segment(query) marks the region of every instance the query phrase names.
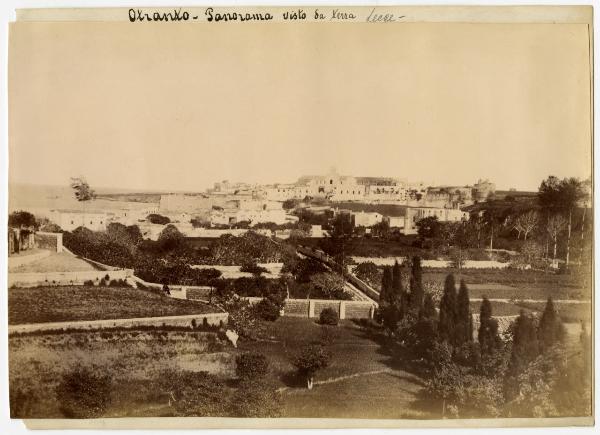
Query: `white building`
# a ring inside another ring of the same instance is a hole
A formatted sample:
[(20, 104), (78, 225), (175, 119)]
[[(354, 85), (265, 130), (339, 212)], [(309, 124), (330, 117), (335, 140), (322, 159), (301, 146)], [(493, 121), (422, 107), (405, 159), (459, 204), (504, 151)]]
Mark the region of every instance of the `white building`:
[(354, 225), (358, 227), (371, 227), (377, 224), (382, 222), (384, 216), (382, 214), (375, 212), (369, 212), (361, 211), (359, 212), (353, 212), (352, 214), (354, 221)]
[(50, 213), (52, 221), (59, 225), (62, 230), (67, 231), (72, 231), (79, 227), (83, 227), (95, 231), (105, 231), (108, 223), (111, 223), (111, 217), (108, 213), (90, 212), (86, 212), (70, 210), (54, 210)]

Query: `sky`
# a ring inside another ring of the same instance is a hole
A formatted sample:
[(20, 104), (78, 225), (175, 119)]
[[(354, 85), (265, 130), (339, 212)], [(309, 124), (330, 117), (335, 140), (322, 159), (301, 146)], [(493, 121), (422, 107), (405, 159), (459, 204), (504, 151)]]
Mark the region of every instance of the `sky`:
[(92, 186), (138, 190), (199, 191), (223, 179), (256, 183), (292, 182), (303, 174), (326, 174), (332, 166), (341, 174), (361, 176), (386, 176), (438, 184), (473, 184), (480, 178), (489, 178), (501, 189), (535, 190), (547, 175), (588, 177), (591, 172), (590, 80), (587, 26), (575, 24), (471, 24), (409, 23), (388, 25), (350, 24), (252, 24), (234, 25), (186, 24), (151, 26), (115, 22), (61, 23), (20, 23), (10, 28), (9, 77), (9, 182), (63, 185), (73, 176), (85, 176)]

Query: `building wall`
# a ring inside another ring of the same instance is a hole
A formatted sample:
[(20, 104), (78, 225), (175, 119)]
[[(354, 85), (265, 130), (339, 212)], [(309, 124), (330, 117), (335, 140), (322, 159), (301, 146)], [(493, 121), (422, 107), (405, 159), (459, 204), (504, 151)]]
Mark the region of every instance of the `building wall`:
[(80, 226), (94, 231), (105, 231), (108, 223), (110, 223), (110, 216), (106, 213), (65, 212), (61, 211), (54, 211), (52, 214), (52, 220), (60, 226), (63, 231), (72, 231)]

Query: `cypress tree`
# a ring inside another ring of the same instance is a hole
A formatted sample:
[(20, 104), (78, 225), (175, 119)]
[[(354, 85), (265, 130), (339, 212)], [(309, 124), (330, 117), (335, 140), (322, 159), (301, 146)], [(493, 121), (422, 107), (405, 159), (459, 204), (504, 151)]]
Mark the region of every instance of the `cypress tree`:
[(457, 313), (457, 298), (454, 275), (450, 274), (446, 278), (444, 288), (444, 292), (440, 302), (439, 323), (438, 329), (440, 338), (447, 341), (452, 342), (455, 336)]
[(390, 267), (384, 267), (382, 281), (382, 285), (380, 295), (380, 304), (386, 305), (390, 305), (390, 300), (392, 297), (392, 283), (393, 279), (392, 275), (392, 271)]
[(511, 326), (512, 330), (512, 347), (505, 384), (505, 391), (507, 399), (510, 400), (518, 393), (519, 387), (518, 376), (522, 373), (529, 363), (539, 356), (539, 344), (535, 319), (521, 310), (520, 314)]
[(423, 296), (422, 273), (421, 260), (419, 256), (414, 256), (412, 262), (411, 268), (410, 289), (411, 308), (417, 312), (420, 310), (423, 304)]
[(497, 320), (492, 318), (492, 307), (490, 302), (487, 297), (484, 297), (480, 307), (480, 324), (478, 334), (478, 340), (482, 354), (491, 354), (499, 347), (500, 339), (498, 332), (498, 324)]
[(539, 329), (539, 335), (540, 347), (542, 352), (549, 349), (554, 345), (563, 340), (564, 336), (564, 331), (562, 323), (554, 306), (552, 297), (549, 297), (545, 308), (540, 320)]
[(422, 307), (419, 313), (419, 317), (425, 319), (437, 319), (437, 313), (431, 293), (427, 293), (424, 298), (424, 302)]
[(404, 307), (402, 306), (403, 298), (404, 291), (402, 283), (402, 271), (401, 267), (396, 260), (392, 268), (392, 282), (391, 286), (392, 290), (393, 298), (390, 298), (390, 302), (394, 304), (400, 313), (402, 312)]
[(461, 281), (457, 299), (457, 309), (456, 328), (456, 332), (454, 340), (454, 345), (459, 346), (464, 343), (472, 341), (473, 337), (472, 332), (472, 323), (470, 307), (470, 301), (467, 287), (463, 279)]

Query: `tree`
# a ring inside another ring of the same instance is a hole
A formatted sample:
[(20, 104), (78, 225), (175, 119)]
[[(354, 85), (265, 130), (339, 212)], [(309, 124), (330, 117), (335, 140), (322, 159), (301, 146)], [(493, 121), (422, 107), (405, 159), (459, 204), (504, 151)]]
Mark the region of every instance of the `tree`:
[(568, 222), (565, 223), (568, 231), (567, 235), (566, 264), (569, 265), (570, 255), (570, 244), (572, 224), (572, 215), (574, 209), (585, 195), (583, 183), (579, 179), (571, 177), (560, 180), (554, 176), (549, 176), (547, 179), (542, 181), (538, 191), (538, 201), (542, 207), (548, 211), (548, 214), (560, 212), (568, 215)]
[(95, 190), (91, 189), (87, 181), (82, 177), (72, 177), (70, 185), (74, 192), (75, 197), (78, 201), (83, 202), (95, 199), (96, 195)]
[(455, 336), (457, 315), (457, 296), (454, 276), (450, 273), (446, 278), (444, 286), (444, 292), (440, 302), (439, 323), (438, 329), (440, 338), (449, 342), (452, 343)]
[(293, 365), (298, 369), (298, 374), (306, 379), (307, 387), (309, 390), (313, 388), (314, 375), (321, 369), (326, 368), (329, 364), (331, 356), (324, 347), (316, 345), (309, 345), (304, 347), (294, 360)]
[(542, 353), (543, 352), (549, 349), (556, 344), (563, 341), (565, 334), (564, 328), (556, 310), (551, 295), (547, 301), (544, 311), (540, 319), (539, 326), (539, 342)]
[(25, 211), (16, 211), (11, 213), (8, 218), (8, 226), (14, 228), (27, 228), (32, 227), (37, 228), (38, 224), (35, 217), (32, 213)]
[(456, 328), (454, 344), (458, 346), (473, 340), (472, 329), (473, 328), (472, 321), (472, 317), (470, 309), (470, 302), (468, 289), (463, 279), (461, 280), (457, 300), (457, 309)]
[(269, 364), (265, 355), (257, 352), (249, 352), (236, 356), (236, 373), (238, 377), (243, 380), (258, 380), (264, 378), (267, 374), (269, 370)]
[(424, 292), (422, 278), (422, 271), (421, 258), (418, 256), (413, 256), (411, 266), (410, 289), (410, 297), (411, 307), (414, 311), (418, 313), (421, 309), (423, 305)]
[(546, 230), (551, 239), (553, 243), (553, 259), (556, 259), (557, 251), (558, 240), (561, 234), (564, 230), (567, 225), (567, 221), (565, 219), (562, 215), (557, 214), (549, 217)]
[(402, 269), (400, 265), (397, 260), (392, 267), (392, 293), (393, 297), (390, 300), (390, 304), (394, 305), (401, 315), (406, 312), (408, 307), (406, 306), (407, 298), (403, 287), (402, 278)]
[(492, 307), (488, 298), (484, 296), (480, 309), (480, 322), (478, 334), (478, 341), (482, 355), (491, 355), (498, 349), (501, 343), (501, 340), (498, 333), (498, 323), (496, 319), (492, 318)]
[(512, 347), (505, 384), (505, 396), (511, 401), (519, 391), (519, 377), (525, 370), (530, 363), (538, 357), (539, 353), (539, 343), (535, 318), (522, 310), (511, 326), (510, 332), (512, 336)]
[(390, 305), (394, 301), (393, 288), (393, 273), (390, 267), (386, 266), (383, 270), (382, 282), (379, 300), (380, 300), (380, 304)]
[(528, 236), (537, 226), (539, 221), (539, 217), (537, 211), (530, 211), (520, 215), (516, 219), (515, 223), (515, 227), (519, 232), (520, 235), (521, 231), (524, 235), (524, 240), (526, 241)]
[(440, 237), (441, 233), (441, 224), (436, 216), (429, 216), (431, 217), (426, 217), (416, 222), (417, 230), (418, 235), (423, 238), (436, 239)]
[(182, 244), (185, 237), (183, 235), (177, 228), (174, 224), (169, 224), (160, 233), (157, 241), (159, 246), (162, 251), (167, 251), (172, 250), (178, 247)]

